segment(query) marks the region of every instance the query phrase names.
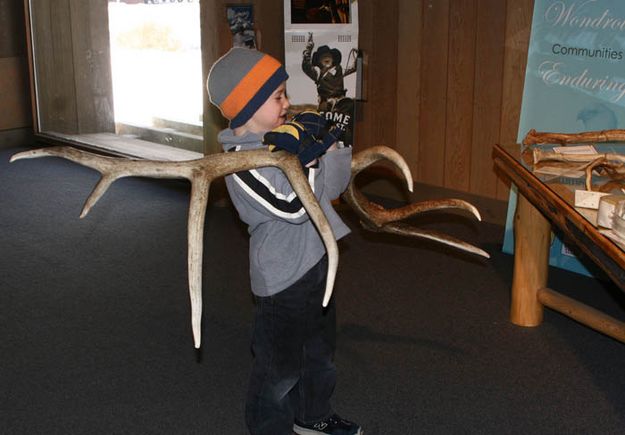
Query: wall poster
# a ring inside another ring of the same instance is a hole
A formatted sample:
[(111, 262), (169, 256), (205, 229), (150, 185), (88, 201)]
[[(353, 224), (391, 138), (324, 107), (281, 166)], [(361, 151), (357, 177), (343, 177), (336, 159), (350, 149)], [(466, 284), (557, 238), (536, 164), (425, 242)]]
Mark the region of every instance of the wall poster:
[[(520, 121), (517, 139), (519, 145), (530, 129), (541, 131), (574, 133), (584, 131), (625, 128), (625, 0), (535, 0)], [(594, 265), (581, 261), (572, 254), (558, 236), (552, 242), (549, 264), (591, 276), (586, 264), (595, 271)], [(516, 190), (512, 189), (510, 198), (503, 251), (513, 253), (513, 216), (516, 205)], [(562, 181), (572, 184), (579, 184), (583, 190), (584, 179), (571, 176)]]
[(317, 110), (345, 131), (343, 142), (347, 145), (353, 144), (354, 104), (357, 86), (358, 36), (358, 0), (284, 0), (285, 34), (285, 66), (289, 75), (288, 90), (292, 113), (297, 113), (306, 110)]
[(256, 48), (256, 34), (254, 28), (253, 4), (235, 4), (233, 5), (227, 5), (226, 10), (227, 18), (229, 27), (232, 34), (232, 46), (235, 47)]

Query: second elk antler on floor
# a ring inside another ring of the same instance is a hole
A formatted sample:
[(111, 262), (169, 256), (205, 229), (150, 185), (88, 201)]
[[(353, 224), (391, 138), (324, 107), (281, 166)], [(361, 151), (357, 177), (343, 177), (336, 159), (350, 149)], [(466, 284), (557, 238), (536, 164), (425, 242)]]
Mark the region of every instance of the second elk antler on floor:
[(411, 193), (413, 183), (410, 171), (404, 159), (396, 151), (384, 146), (375, 146), (355, 154), (352, 161), (352, 177), (349, 185), (343, 197), (358, 215), (364, 228), (377, 232), (384, 232), (436, 241), (489, 259), (490, 255), (481, 249), (463, 241), (442, 233), (431, 230), (423, 230), (400, 221), (424, 212), (437, 210), (454, 209), (463, 210), (472, 214), (477, 220), (481, 220), (479, 212), (472, 204), (460, 199), (452, 199), (432, 200), (414, 203), (396, 209), (387, 209), (378, 204), (369, 201), (355, 186), (355, 178), (364, 169), (381, 160), (387, 160), (393, 163), (401, 172)]

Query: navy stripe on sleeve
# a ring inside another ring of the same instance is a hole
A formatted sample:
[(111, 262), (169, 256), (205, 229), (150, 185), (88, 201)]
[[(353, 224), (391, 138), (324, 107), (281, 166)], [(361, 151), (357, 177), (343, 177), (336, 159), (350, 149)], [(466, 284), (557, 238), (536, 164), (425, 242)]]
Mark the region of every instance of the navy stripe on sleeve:
[[(254, 200), (261, 205), (271, 213), (284, 219), (297, 219), (306, 213), (305, 209), (294, 191), (288, 194), (281, 193), (264, 177), (255, 169), (247, 171), (242, 171), (232, 174), (234, 180), (237, 184), (243, 190)], [(311, 168), (304, 168), (305, 175), (307, 176), (309, 183), (314, 192), (314, 183), (315, 169)]]

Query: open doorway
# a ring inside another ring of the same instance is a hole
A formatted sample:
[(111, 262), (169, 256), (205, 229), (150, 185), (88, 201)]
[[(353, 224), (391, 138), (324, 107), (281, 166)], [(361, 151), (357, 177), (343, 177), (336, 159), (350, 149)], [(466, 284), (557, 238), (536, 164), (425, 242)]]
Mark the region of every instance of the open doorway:
[(29, 24), (35, 104), (35, 133), (45, 139), (100, 149), (117, 154), (157, 160), (185, 160), (201, 157), (204, 153), (202, 118), (204, 91), (202, 76), (202, 57), (200, 39), (200, 0), (87, 0), (83, 1), (25, 0)]
[(200, 9), (199, 0), (162, 0), (158, 1), (132, 0), (109, 0), (108, 9), (115, 127), (118, 134), (136, 135), (142, 139), (193, 151), (203, 152), (202, 129), (202, 94), (203, 90), (200, 33)]

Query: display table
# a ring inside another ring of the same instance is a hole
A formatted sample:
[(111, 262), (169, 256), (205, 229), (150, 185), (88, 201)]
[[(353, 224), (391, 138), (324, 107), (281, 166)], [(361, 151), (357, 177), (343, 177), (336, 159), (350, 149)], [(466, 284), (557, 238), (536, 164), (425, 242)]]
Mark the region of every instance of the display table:
[(494, 145), (493, 157), (496, 167), (517, 186), (519, 193), (516, 212), (514, 217), (515, 245), (510, 319), (515, 324), (522, 326), (536, 326), (542, 323), (544, 306), (555, 310), (620, 341), (625, 342), (625, 324), (595, 309), (546, 287), (547, 283), (549, 252), (552, 226), (559, 228), (565, 235), (568, 243), (574, 244), (601, 268), (621, 290), (625, 291), (625, 251), (601, 233), (588, 216), (574, 207), (574, 196), (570, 186), (559, 184), (560, 178), (537, 175), (532, 171), (531, 154), (521, 153), (521, 145), (515, 144), (510, 146)]

